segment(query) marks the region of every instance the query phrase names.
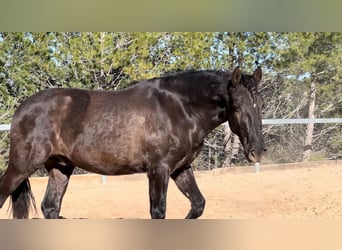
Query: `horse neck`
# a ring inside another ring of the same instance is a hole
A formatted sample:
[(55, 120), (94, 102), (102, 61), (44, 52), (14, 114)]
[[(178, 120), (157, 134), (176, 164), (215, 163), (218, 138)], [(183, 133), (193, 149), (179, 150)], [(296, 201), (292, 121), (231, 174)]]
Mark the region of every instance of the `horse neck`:
[(192, 121), (196, 122), (197, 126), (207, 134), (208, 133), (227, 120), (226, 114), (222, 117), (219, 116), (220, 110), (224, 109), (219, 107), (213, 101), (210, 96), (207, 95), (208, 91), (207, 86), (191, 84), (186, 84), (188, 83), (180, 81), (169, 85), (166, 84), (161, 88), (175, 95), (179, 97), (177, 98), (181, 101), (185, 111)]
[(214, 107), (214, 106), (205, 110), (198, 108), (195, 107), (193, 110), (193, 113), (197, 120), (197, 122), (202, 129), (205, 133), (206, 135), (217, 127), (221, 124), (228, 120), (227, 119), (219, 116), (220, 111), (218, 107)]

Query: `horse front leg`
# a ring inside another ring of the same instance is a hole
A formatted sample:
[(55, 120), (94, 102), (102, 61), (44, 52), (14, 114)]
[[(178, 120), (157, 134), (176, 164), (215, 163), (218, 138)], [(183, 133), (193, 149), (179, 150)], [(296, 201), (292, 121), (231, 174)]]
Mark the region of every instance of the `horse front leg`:
[(159, 166), (148, 170), (149, 187), (150, 209), (150, 214), (152, 219), (164, 219), (166, 212), (166, 201), (168, 184), (170, 175), (170, 171), (168, 166)]
[(186, 219), (195, 219), (201, 216), (203, 213), (205, 205), (205, 200), (199, 189), (194, 176), (194, 175), (190, 165), (189, 167), (182, 171), (171, 175), (171, 177), (175, 182), (177, 186), (184, 195), (190, 200), (191, 204), (191, 209), (188, 214), (187, 213)]

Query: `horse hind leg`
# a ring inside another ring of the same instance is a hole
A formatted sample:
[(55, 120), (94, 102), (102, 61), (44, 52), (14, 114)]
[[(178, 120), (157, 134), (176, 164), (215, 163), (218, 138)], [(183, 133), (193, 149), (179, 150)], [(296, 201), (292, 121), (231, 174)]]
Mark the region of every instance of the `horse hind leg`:
[(28, 179), (30, 175), (43, 166), (44, 163), (48, 158), (51, 151), (51, 144), (44, 142), (39, 143), (37, 140), (30, 143), (12, 143), (10, 150), (9, 164), (7, 169), (0, 180), (0, 209), (8, 197), (11, 196), (12, 214), (14, 218), (28, 218), (30, 207), (33, 207), (36, 212), (34, 196), (31, 191), (30, 183)]
[(191, 204), (191, 208), (189, 212), (186, 217), (186, 219), (195, 219), (201, 216), (203, 213), (205, 205), (205, 200), (199, 189), (197, 184), (192, 170), (190, 166), (188, 168), (180, 172), (172, 174), (171, 177), (173, 179), (177, 186), (184, 195), (190, 200)]
[(71, 162), (65, 161), (61, 161), (56, 158), (51, 158), (46, 162), (45, 166), (49, 174), (49, 178), (45, 195), (41, 204), (41, 208), (44, 216), (47, 219), (56, 219), (61, 218), (60, 215), (61, 206), (63, 197), (66, 191), (68, 185), (69, 179), (73, 171), (74, 167)]

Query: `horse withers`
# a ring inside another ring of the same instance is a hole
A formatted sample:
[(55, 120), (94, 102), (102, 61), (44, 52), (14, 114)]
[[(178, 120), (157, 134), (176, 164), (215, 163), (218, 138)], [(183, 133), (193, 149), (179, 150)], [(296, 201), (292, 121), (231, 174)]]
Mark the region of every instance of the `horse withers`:
[(13, 116), (10, 133), (10, 147), (8, 168), (0, 180), (0, 208), (7, 198), (11, 196), (12, 214), (14, 218), (28, 218), (30, 206), (36, 206), (30, 187), (29, 176), (39, 169), (45, 167), (49, 176), (46, 192), (41, 205), (44, 218), (59, 218), (62, 201), (71, 175), (76, 166), (88, 171), (104, 175), (120, 175), (147, 172), (149, 184), (150, 212), (152, 218), (165, 218), (166, 208), (166, 198), (169, 179), (173, 179), (180, 190), (191, 202), (191, 209), (185, 218), (196, 218), (202, 215), (205, 204), (205, 200), (197, 185), (190, 165), (200, 152), (205, 138), (208, 133), (224, 122), (228, 121), (232, 131), (239, 136), (247, 159), (251, 162), (259, 162), (265, 151), (265, 147), (262, 135), (261, 112), (263, 101), (258, 91), (262, 73), (259, 66), (253, 75), (242, 74), (237, 67), (233, 72), (211, 71), (192, 71), (142, 81), (121, 91), (93, 91), (77, 89), (53, 88), (38, 92), (24, 101), (18, 108)]

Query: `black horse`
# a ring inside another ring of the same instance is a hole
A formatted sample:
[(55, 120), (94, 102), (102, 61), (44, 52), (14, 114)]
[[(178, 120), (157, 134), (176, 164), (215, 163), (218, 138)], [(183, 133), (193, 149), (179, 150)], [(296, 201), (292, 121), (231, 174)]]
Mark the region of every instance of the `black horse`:
[(23, 102), (16, 111), (11, 124), (9, 164), (8, 168), (0, 180), (0, 208), (11, 195), (13, 218), (28, 218), (30, 205), (36, 207), (28, 178), (33, 173), (44, 166), (48, 170), (49, 178), (47, 188), (41, 207), (45, 218), (59, 218), (62, 200), (67, 188), (69, 178), (76, 166), (91, 172), (107, 175), (120, 175), (147, 172), (149, 183), (150, 213), (152, 218), (165, 218), (167, 189), (170, 176), (174, 180), (179, 189), (191, 201), (191, 209), (185, 218), (197, 218), (204, 212), (205, 200), (197, 185), (190, 165), (200, 152), (206, 135), (220, 124), (228, 120), (231, 130), (238, 135), (243, 146), (246, 157), (250, 162), (259, 162), (265, 150), (262, 134), (261, 113), (263, 101), (258, 91), (262, 73), (259, 66), (253, 75), (242, 74), (237, 67), (232, 73), (217, 71), (194, 71), (142, 81), (128, 88), (118, 91), (91, 91), (76, 89), (48, 89), (35, 94)]

